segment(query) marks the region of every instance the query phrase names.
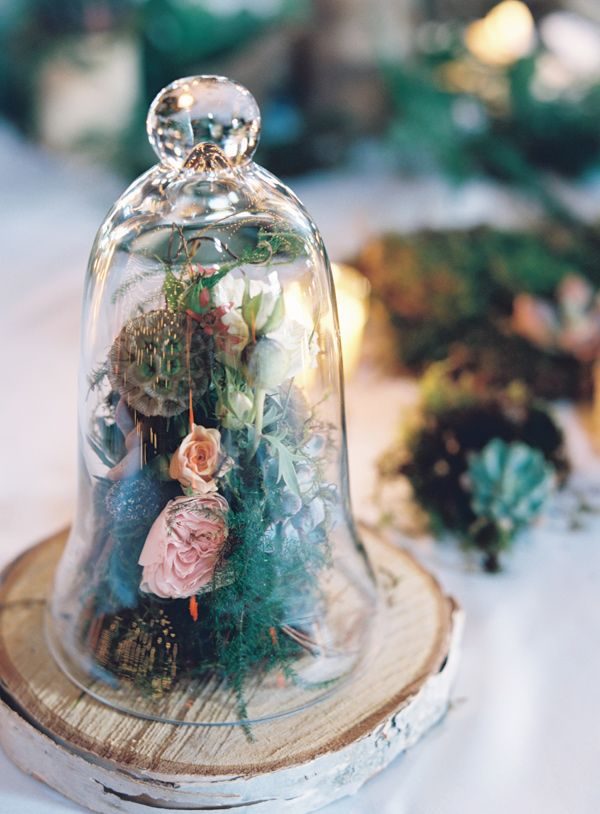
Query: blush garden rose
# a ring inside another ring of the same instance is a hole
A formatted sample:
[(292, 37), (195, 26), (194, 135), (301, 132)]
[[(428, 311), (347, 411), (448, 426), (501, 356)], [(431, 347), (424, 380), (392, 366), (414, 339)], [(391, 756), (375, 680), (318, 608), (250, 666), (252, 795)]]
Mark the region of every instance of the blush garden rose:
[(182, 486), (192, 494), (201, 495), (217, 491), (216, 477), (224, 474), (230, 467), (231, 463), (221, 450), (221, 433), (215, 429), (208, 429), (200, 425), (193, 425), (192, 432), (185, 437), (171, 459), (169, 473), (172, 478), (178, 480)]
[(229, 507), (225, 498), (213, 492), (206, 495), (176, 498), (168, 503), (151, 527), (138, 562), (143, 568), (140, 590), (164, 598), (180, 599), (192, 597), (211, 582), (228, 535), (227, 514)]

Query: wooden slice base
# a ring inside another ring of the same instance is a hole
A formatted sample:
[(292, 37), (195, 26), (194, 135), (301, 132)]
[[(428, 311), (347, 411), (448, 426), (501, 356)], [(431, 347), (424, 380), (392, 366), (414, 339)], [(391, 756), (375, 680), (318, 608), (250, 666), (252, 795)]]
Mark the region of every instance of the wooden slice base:
[(347, 683), (327, 699), (291, 717), (255, 725), (251, 742), (240, 726), (201, 728), (155, 723), (123, 715), (98, 702), (71, 684), (51, 659), (45, 643), (43, 620), (45, 601), (66, 537), (66, 531), (36, 546), (12, 563), (0, 578), (0, 744), (18, 766), (80, 804), (97, 812), (206, 812), (222, 810), (256, 814), (306, 813), (356, 790), (440, 720), (446, 710), (456, 664), (462, 616), (454, 602), (445, 596), (434, 579), (406, 554), (367, 531), (363, 534), (378, 576), (381, 601), (375, 624), (378, 644)]

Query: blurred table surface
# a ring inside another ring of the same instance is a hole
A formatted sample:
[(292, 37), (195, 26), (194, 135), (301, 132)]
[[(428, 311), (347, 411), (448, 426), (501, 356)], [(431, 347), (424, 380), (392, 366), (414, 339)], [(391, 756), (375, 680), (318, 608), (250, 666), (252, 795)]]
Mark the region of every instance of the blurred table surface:
[[(470, 568), (454, 547), (403, 540), (461, 602), (467, 614), (462, 663), (446, 722), (364, 787), (359, 794), (323, 810), (328, 814), (366, 814), (374, 809), (384, 814), (596, 814), (600, 809), (600, 741), (600, 518), (589, 513), (582, 529), (574, 533), (568, 525), (568, 494), (544, 523), (526, 536), (508, 559), (505, 573), (491, 577)], [(68, 524), (74, 506), (76, 483), (76, 379), (80, 298), (87, 257), (96, 229), (123, 184), (96, 171), (68, 166), (21, 142), (10, 130), (0, 127), (0, 243), (2, 254), (0, 281), (0, 368), (2, 375), (0, 433), (3, 466), (0, 471), (0, 568), (32, 543)], [(333, 260), (350, 255), (367, 235), (386, 229), (425, 226), (464, 226), (484, 221), (507, 225), (526, 220), (533, 214), (524, 201), (480, 182), (455, 189), (436, 179), (419, 182), (348, 173), (304, 179), (293, 185), (321, 227)], [(352, 491), (357, 515), (374, 518), (375, 459), (393, 438), (400, 410), (414, 398), (414, 383), (380, 378), (363, 369), (347, 387)], [(0, 751), (0, 814), (64, 814), (83, 810), (16, 769)], [(567, 405), (561, 409), (579, 470), (573, 482), (585, 491), (600, 483), (600, 468)], [(583, 205), (586, 212), (598, 211), (598, 193), (592, 190)]]

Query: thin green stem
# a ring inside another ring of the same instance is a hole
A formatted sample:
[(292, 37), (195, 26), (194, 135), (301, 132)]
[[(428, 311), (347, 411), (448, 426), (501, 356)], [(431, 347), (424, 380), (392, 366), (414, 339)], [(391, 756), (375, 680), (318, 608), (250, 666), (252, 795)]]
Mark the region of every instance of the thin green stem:
[(251, 459), (256, 454), (259, 445), (263, 427), (264, 410), (266, 391), (257, 387), (255, 390), (254, 406), (255, 410), (254, 427), (254, 438), (251, 453)]

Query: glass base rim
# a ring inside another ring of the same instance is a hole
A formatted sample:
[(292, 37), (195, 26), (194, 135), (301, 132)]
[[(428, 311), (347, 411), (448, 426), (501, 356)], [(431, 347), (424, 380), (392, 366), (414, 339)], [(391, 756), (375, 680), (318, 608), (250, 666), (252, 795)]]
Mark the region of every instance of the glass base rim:
[[(44, 617), (44, 636), (49, 653), (57, 666), (70, 682), (96, 701), (114, 711), (137, 719), (160, 724), (198, 728), (238, 727), (245, 728), (268, 723), (290, 717), (303, 712), (329, 699), (345, 686), (364, 664), (373, 644), (374, 625), (372, 620), (366, 626), (362, 644), (354, 661), (349, 669), (338, 677), (330, 680), (331, 685), (314, 697), (292, 707), (257, 717), (238, 718), (234, 720), (202, 721), (173, 718), (141, 710), (109, 698), (93, 688), (72, 669), (70, 661), (56, 637), (50, 603), (48, 603)], [(376, 616), (379, 604), (377, 596), (375, 600), (373, 610)], [(100, 682), (100, 678), (91, 680)], [(85, 670), (80, 671), (86, 676)]]

